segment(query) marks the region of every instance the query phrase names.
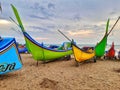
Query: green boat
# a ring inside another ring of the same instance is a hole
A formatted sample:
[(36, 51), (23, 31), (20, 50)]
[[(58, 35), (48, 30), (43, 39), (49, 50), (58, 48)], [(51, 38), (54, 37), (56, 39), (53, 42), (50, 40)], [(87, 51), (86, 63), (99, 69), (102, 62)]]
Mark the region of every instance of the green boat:
[(120, 18), (120, 15), (117, 20), (109, 32), (108, 31), (109, 23), (109, 19), (108, 19), (106, 27), (106, 32), (103, 38), (95, 47), (95, 53), (96, 57), (100, 57), (104, 55), (106, 46), (107, 44), (107, 38), (112, 31), (114, 27), (115, 27), (118, 22)]
[(65, 57), (69, 56), (73, 53), (72, 48), (70, 48), (66, 50), (57, 50), (51, 49), (35, 41), (25, 30), (19, 15), (17, 9), (12, 5), (11, 5), (17, 20), (19, 24), (19, 26), (21, 29), (23, 33), (26, 43), (26, 45), (29, 51), (32, 55), (35, 60), (38, 61), (42, 61), (46, 62), (54, 60)]
[(95, 55), (96, 57), (100, 57), (104, 55), (106, 46), (107, 44), (108, 31), (109, 23), (109, 19), (108, 19), (106, 27), (106, 32), (103, 38), (95, 47)]

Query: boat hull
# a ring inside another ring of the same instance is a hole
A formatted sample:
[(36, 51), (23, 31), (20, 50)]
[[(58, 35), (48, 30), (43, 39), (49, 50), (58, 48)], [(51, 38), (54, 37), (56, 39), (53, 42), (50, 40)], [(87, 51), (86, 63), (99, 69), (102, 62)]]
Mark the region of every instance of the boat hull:
[(16, 43), (14, 38), (5, 38), (1, 41), (0, 42), (0, 74), (4, 74), (10, 72), (21, 69), (22, 68), (22, 64), (21, 59), (19, 55), (18, 50), (16, 46)]
[(75, 60), (78, 62), (80, 62), (88, 60), (94, 57), (95, 55), (95, 53), (93, 52), (87, 52), (83, 51), (78, 47), (76, 45), (72, 45), (73, 53), (74, 51)]

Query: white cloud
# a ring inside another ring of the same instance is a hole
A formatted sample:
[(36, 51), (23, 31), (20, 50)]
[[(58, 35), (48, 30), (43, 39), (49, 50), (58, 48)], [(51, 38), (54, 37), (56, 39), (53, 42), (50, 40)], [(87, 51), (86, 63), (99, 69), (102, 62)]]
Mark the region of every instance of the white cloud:
[(81, 30), (77, 31), (68, 31), (69, 34), (74, 36), (81, 35), (85, 36), (86, 38), (86, 36), (94, 33), (92, 30)]
[(0, 19), (0, 24), (3, 25), (10, 24), (10, 22), (9, 21), (4, 19)]
[[(75, 39), (79, 43), (87, 43), (89, 42), (91, 37), (92, 37), (92, 39), (91, 43), (95, 43), (102, 38), (103, 34), (104, 35), (106, 23), (107, 19), (110, 18), (110, 26), (112, 26), (117, 18), (120, 14), (120, 4), (119, 6), (120, 0), (11, 0), (5, 1), (7, 0), (1, 0), (1, 2), (3, 10), (2, 14), (0, 14), (0, 18), (4, 18), (5, 20), (9, 20), (9, 16), (16, 18), (15, 17), (11, 8), (10, 5), (11, 4), (15, 5), (18, 10), (26, 30), (27, 31), (31, 34), (30, 35), (36, 38), (42, 37), (43, 38), (49, 37), (49, 39), (44, 39), (45, 42), (50, 43), (51, 41), (61, 42), (65, 40), (67, 40), (57, 34), (57, 29), (59, 29), (61, 30), (68, 36)], [(0, 34), (3, 35), (11, 35), (15, 36), (17, 39), (19, 35), (17, 32), (10, 30), (11, 27), (17, 28), (15, 24), (4, 25), (0, 24), (0, 29), (4, 29), (5, 30), (0, 30)], [(117, 33), (114, 35), (118, 38), (110, 37), (115, 39), (110, 39), (111, 41), (107, 40), (110, 42), (114, 40), (118, 43), (120, 44), (120, 42), (117, 42), (119, 37), (118, 33), (120, 32), (119, 30), (120, 28), (118, 24), (115, 28), (114, 32)], [(51, 32), (55, 34), (53, 34), (51, 36)], [(31, 26), (35, 28), (33, 28), (29, 27)], [(79, 34), (81, 37), (81, 40), (79, 36)], [(84, 35), (84, 37), (83, 37), (80, 35)], [(60, 37), (59, 38), (54, 38), (55, 37)], [(62, 39), (58, 39), (61, 38), (63, 39), (61, 40)], [(20, 42), (22, 41), (21, 39)]]

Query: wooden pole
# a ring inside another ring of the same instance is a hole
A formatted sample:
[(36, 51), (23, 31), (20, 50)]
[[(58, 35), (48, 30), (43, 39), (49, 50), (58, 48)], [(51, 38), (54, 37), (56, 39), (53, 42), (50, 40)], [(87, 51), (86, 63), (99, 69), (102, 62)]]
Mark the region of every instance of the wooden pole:
[(110, 31), (107, 35), (109, 35), (116, 25), (120, 18), (120, 15), (117, 20), (113, 26)]
[(66, 35), (59, 30), (58, 30), (63, 36), (71, 42), (72, 42)]

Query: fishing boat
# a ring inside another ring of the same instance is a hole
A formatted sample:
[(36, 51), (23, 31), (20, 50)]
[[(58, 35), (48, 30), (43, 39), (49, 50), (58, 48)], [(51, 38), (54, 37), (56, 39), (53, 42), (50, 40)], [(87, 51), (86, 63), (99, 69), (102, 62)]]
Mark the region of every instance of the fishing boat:
[[(73, 54), (74, 52), (75, 61), (78, 62), (76, 63), (81, 62), (92, 59), (92, 57), (93, 59), (95, 55), (95, 52), (93, 51), (85, 51), (78, 47), (77, 45), (73, 44), (72, 43)], [(94, 59), (94, 61), (95, 63), (96, 61), (96, 59)]]
[(120, 17), (119, 16), (117, 20), (109, 32), (108, 31), (109, 23), (109, 19), (108, 19), (106, 27), (106, 32), (102, 40), (98, 43), (97, 44), (95, 47), (95, 56), (99, 58), (100, 57), (104, 56), (105, 52), (105, 50), (107, 43), (107, 38), (110, 34), (117, 23), (119, 21)]
[(18, 24), (22, 31), (25, 39), (26, 45), (28, 49), (28, 51), (32, 54), (33, 58), (37, 61), (42, 61), (47, 62), (61, 58), (69, 56), (73, 53), (72, 50), (72, 48), (70, 48), (66, 50), (55, 50), (47, 47), (41, 44), (36, 41), (26, 32), (24, 28), (21, 20), (17, 10), (13, 5), (11, 5), (15, 15), (18, 22)]
[(111, 47), (107, 52), (104, 57), (106, 59), (116, 59), (115, 55), (114, 42), (113, 42)]
[(98, 57), (102, 57), (104, 55), (106, 46), (107, 44), (107, 39), (108, 35), (106, 34), (108, 34), (109, 20), (109, 18), (106, 25), (106, 31), (104, 36), (102, 40), (98, 43), (97, 44), (95, 47), (95, 56)]
[(94, 47), (89, 48), (89, 50), (84, 50), (78, 47), (72, 38), (72, 40), (71, 40), (63, 33), (59, 30), (58, 30), (61, 34), (71, 42), (72, 46), (73, 53), (75, 58), (76, 64), (78, 67), (79, 65), (79, 63), (84, 61), (89, 60), (93, 58), (94, 60), (95, 63), (96, 61), (95, 57), (94, 59), (95, 54), (94, 50), (91, 49)]
[(18, 50), (16, 46), (16, 43), (15, 38), (1, 38), (0, 41), (0, 75), (3, 74), (10, 72), (12, 72), (16, 70), (18, 70), (22, 68), (22, 64), (20, 54), (19, 56)]

